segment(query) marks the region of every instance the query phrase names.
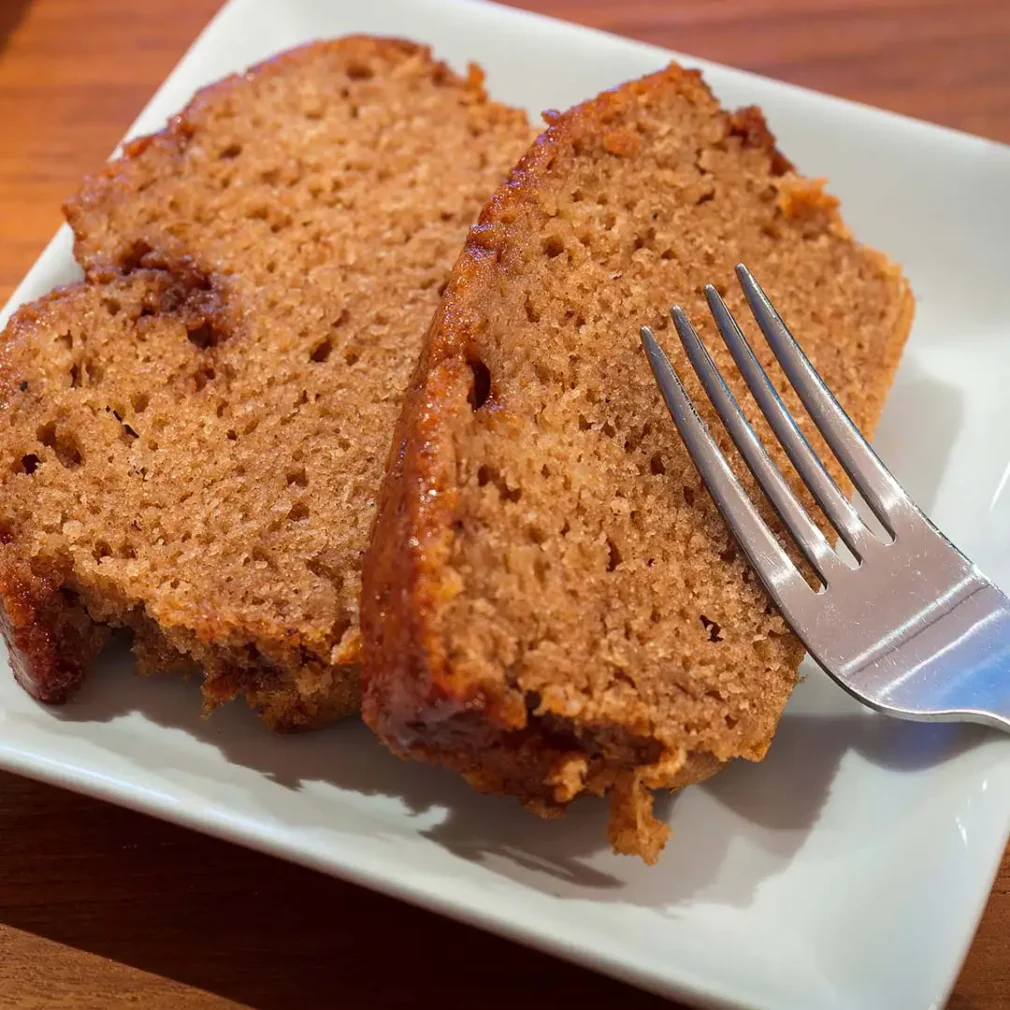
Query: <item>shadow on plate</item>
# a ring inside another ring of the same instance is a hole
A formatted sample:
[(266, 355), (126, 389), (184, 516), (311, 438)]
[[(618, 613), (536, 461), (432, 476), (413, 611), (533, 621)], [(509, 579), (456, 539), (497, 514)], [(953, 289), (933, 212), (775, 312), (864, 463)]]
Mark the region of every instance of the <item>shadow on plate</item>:
[[(699, 900), (745, 907), (763, 882), (779, 873), (804, 843), (829, 796), (840, 762), (853, 752), (876, 765), (899, 771), (925, 768), (949, 758), (985, 737), (971, 728), (900, 723), (862, 712), (853, 704), (852, 715), (786, 714), (766, 759), (758, 764), (739, 761), (701, 787), (657, 799), (657, 813), (672, 822), (674, 834), (658, 870), (610, 853), (606, 840), (607, 808), (602, 800), (576, 802), (564, 819), (547, 822), (521, 812), (513, 801), (479, 795), (448, 771), (399, 760), (377, 744), (363, 724), (352, 721), (309, 734), (281, 737), (270, 734), (242, 704), (227, 705), (207, 720), (200, 715), (195, 684), (133, 676), (131, 655), (121, 646), (114, 649), (74, 702), (51, 712), (65, 724), (102, 722), (111, 748), (160, 773), (169, 767), (192, 783), (208, 776), (207, 756), (165, 741), (138, 737), (137, 722), (118, 719), (133, 712), (218, 750), (230, 764), (257, 772), (282, 788), (257, 792), (256, 803), (279, 822), (310, 827), (337, 823), (325, 793), (316, 793), (319, 802), (305, 803), (295, 793), (321, 782), (353, 795), (383, 798), (383, 808), (365, 808), (376, 834), (390, 837), (403, 813), (417, 820), (417, 831), (454, 853), (535, 890), (565, 898), (626, 903), (659, 908), (676, 915), (676, 906)], [(805, 693), (838, 690), (815, 682)], [(244, 779), (237, 773), (232, 783), (240, 788)]]
[(964, 414), (961, 391), (922, 371), (910, 355), (902, 364), (887, 403), (874, 445), (877, 450), (911, 497), (926, 514), (932, 513), (952, 449), (960, 429)]

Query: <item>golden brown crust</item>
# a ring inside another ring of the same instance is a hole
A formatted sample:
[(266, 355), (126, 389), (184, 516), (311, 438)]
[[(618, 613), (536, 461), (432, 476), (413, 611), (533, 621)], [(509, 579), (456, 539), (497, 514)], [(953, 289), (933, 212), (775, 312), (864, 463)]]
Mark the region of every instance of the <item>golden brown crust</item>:
[(88, 663), (98, 655), (107, 640), (108, 630), (92, 622), (72, 592), (62, 590), (26, 571), (19, 573), (13, 569), (0, 569), (0, 630), (8, 646), (10, 663), (16, 680), (27, 691), (39, 700), (51, 703), (62, 703), (74, 691), (84, 677)]
[[(538, 813), (556, 814), (577, 794), (611, 792), (613, 845), (653, 861), (666, 835), (652, 817), (650, 788), (677, 788), (712, 775), (730, 756), (763, 757), (803, 652), (774, 616), (766, 619), (776, 638), (753, 646), (778, 671), (769, 682), (766, 700), (734, 713), (718, 733), (695, 727), (681, 744), (640, 703), (622, 707), (575, 691), (559, 671), (556, 689), (524, 688), (522, 650), (496, 661), (490, 649), (475, 660), (461, 642), (459, 629), (482, 622), (509, 647), (493, 599), (472, 595), (473, 567), (461, 548), (477, 491), (459, 475), (477, 470), (468, 452), (475, 396), (483, 406), (481, 447), (504, 445), (521, 429), (511, 411), (516, 395), (504, 395), (496, 377), (502, 369), (501, 334), (527, 326), (535, 333), (540, 310), (527, 299), (526, 318), (506, 315), (491, 331), (496, 312), (529, 269), (527, 255), (558, 197), (551, 179), (595, 158), (636, 161), (645, 144), (635, 122), (639, 105), (664, 90), (694, 108), (713, 104), (698, 74), (675, 67), (605, 94), (562, 115), (550, 114), (550, 125), (483, 209), (431, 326), (399, 420), (364, 575), (362, 621), (365, 644), (364, 718), (398, 753), (455, 767), (480, 790), (514, 794)], [(793, 176), (757, 109), (712, 116), (712, 136), (701, 140), (694, 160), (740, 158), (750, 179), (760, 170), (779, 196), (778, 212), (799, 239), (846, 235), (832, 203), (817, 184)], [(892, 325), (884, 345), (873, 349), (875, 376), (862, 421), (869, 429), (876, 420), (911, 322), (912, 299), (898, 272), (881, 257), (867, 251), (861, 263), (893, 278)], [(488, 467), (477, 483), (497, 481), (503, 510), (524, 490)], [(708, 542), (726, 538), (708, 505), (694, 507)], [(548, 235), (543, 247), (548, 258), (563, 251), (563, 241)], [(635, 326), (646, 318), (608, 321), (611, 328)], [(613, 713), (600, 718), (564, 713), (595, 710)], [(621, 566), (619, 552), (609, 567)]]

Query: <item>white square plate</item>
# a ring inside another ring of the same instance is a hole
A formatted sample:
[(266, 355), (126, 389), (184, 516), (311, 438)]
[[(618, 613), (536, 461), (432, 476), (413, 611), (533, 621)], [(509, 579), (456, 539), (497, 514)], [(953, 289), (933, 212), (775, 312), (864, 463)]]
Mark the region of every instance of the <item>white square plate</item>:
[[(986, 899), (1010, 826), (1010, 740), (970, 729), (899, 724), (866, 714), (815, 670), (796, 692), (766, 762), (742, 764), (667, 803), (674, 836), (657, 869), (609, 853), (605, 841), (605, 811), (598, 803), (579, 804), (564, 822), (544, 824), (507, 801), (478, 796), (446, 772), (401, 763), (376, 746), (362, 726), (349, 724), (297, 739), (274, 739), (238, 704), (203, 722), (194, 685), (131, 678), (128, 658), (112, 656), (68, 707), (53, 710), (35, 704), (0, 669), (0, 766), (148, 812), (350, 879), (529, 943), (664, 994), (708, 1005), (793, 1010), (939, 1007), (951, 987)], [(1010, 148), (683, 57), (703, 70), (725, 104), (761, 104), (785, 150), (807, 175), (828, 175), (856, 234), (903, 262), (919, 299), (917, 320), (877, 442), (899, 476), (945, 531), (996, 579), (1010, 585), (1010, 404), (1004, 391), (1010, 371)], [(426, 41), (458, 68), (472, 58), (485, 66), (492, 95), (532, 111), (568, 105), (663, 65), (672, 54), (640, 44), (487, 4), (445, 0), (232, 0), (199, 39), (136, 122), (132, 132), (154, 131), (204, 83), (307, 39), (356, 31), (399, 35)], [(5, 311), (76, 276), (65, 228), (37, 262)]]

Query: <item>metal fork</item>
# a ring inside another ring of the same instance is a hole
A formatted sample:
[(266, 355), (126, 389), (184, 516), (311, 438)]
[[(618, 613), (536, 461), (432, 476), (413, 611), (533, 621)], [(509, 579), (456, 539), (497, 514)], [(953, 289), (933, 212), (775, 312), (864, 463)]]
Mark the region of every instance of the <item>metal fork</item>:
[(864, 704), (884, 714), (910, 720), (978, 722), (1010, 732), (1010, 600), (922, 514), (879, 459), (817, 373), (750, 272), (741, 263), (736, 273), (757, 324), (822, 436), (890, 538), (872, 532), (835, 483), (788, 410), (719, 293), (710, 284), (704, 291), (717, 327), (745, 381), (798, 474), (858, 564), (855, 569), (843, 559), (813, 521), (758, 438), (692, 324), (679, 306), (670, 312), (688, 357), (718, 414), (756, 480), (823, 585), (812, 589), (759, 513), (731, 469), (651, 330), (642, 326), (641, 337), (664, 398), (696, 466), (727, 523), (780, 612), (812, 656), (837, 683)]

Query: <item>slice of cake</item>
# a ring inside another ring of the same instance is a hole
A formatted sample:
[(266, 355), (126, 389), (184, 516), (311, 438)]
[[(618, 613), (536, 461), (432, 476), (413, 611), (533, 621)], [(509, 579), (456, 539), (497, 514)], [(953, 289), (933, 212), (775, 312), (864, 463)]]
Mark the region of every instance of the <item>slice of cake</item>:
[[(706, 778), (734, 757), (762, 758), (796, 679), (802, 648), (774, 612), (704, 489), (661, 400), (638, 337), (641, 324), (653, 326), (685, 376), (690, 376), (667, 314), (674, 302), (686, 308), (743, 402), (752, 405), (708, 315), (702, 286), (715, 282), (740, 320), (750, 319), (732, 269), (744, 260), (767, 290), (826, 380), (864, 431), (873, 430), (909, 330), (914, 302), (897, 266), (853, 240), (820, 183), (800, 177), (778, 151), (759, 111), (723, 112), (698, 75), (675, 66), (558, 115), (485, 207), (436, 313), (399, 422), (364, 577), (365, 720), (400, 754), (449, 765), (480, 790), (511, 794), (542, 815), (554, 815), (581, 793), (611, 794), (611, 840), (616, 850), (655, 860), (668, 832), (651, 814), (652, 788), (676, 788)], [(792, 409), (799, 405), (759, 336), (753, 343)], [(688, 387), (727, 449), (729, 444), (696, 381)]]
[(209, 704), (243, 693), (277, 729), (315, 724), (356, 710), (360, 698), (358, 610), (361, 566), (394, 422), (424, 332), (470, 224), (488, 196), (535, 135), (522, 113), (488, 101), (476, 69), (464, 80), (411, 43), (356, 37), (299, 49), (206, 89), (160, 134), (133, 142), (66, 207), (88, 280), (22, 310), (7, 327), (0, 349), (0, 579), (7, 635), (20, 681), (41, 700), (61, 701), (76, 687), (109, 626), (133, 629), (140, 665), (149, 672), (202, 666)]

